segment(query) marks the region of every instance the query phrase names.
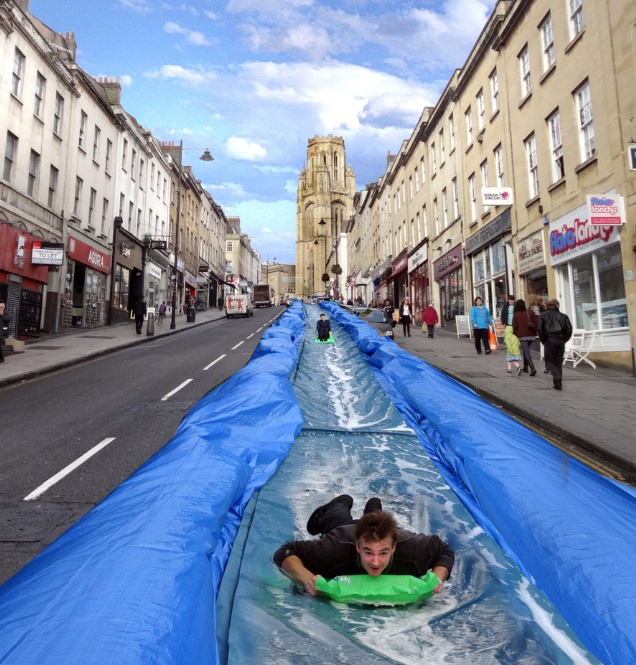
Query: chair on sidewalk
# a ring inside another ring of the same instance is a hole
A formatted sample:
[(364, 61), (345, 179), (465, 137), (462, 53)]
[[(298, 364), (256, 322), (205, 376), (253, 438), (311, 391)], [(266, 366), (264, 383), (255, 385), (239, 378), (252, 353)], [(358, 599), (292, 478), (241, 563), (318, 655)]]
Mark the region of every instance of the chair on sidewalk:
[(564, 365), (568, 362), (572, 362), (573, 369), (582, 362), (589, 364), (592, 368), (596, 369), (596, 365), (587, 357), (592, 348), (593, 343), (596, 335), (596, 331), (589, 331), (582, 329), (574, 329), (571, 339), (565, 345)]

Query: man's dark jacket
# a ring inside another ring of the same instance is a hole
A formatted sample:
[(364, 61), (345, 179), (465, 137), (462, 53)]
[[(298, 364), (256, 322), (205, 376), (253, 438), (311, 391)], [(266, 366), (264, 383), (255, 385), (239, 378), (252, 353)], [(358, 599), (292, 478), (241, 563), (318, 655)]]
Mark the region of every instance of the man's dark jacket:
[(321, 319), (317, 321), (316, 329), (317, 335), (319, 339), (327, 339), (331, 330), (330, 321), (327, 319), (323, 320)]
[[(339, 575), (365, 574), (365, 570), (361, 567), (355, 543), (355, 524), (337, 527), (319, 539), (303, 541), (293, 541), (285, 544), (274, 553), (273, 558), (275, 564), (280, 567), (285, 558), (291, 555), (297, 555), (309, 571), (329, 579)], [(437, 536), (433, 535), (418, 534), (398, 528), (397, 545), (390, 564), (382, 574), (411, 575), (420, 577), (435, 566), (444, 566), (451, 572), (454, 561), (454, 551)]]
[(553, 305), (549, 305), (548, 309), (540, 315), (539, 319), (538, 334), (541, 342), (545, 344), (548, 341), (553, 344), (564, 344), (572, 337), (572, 326), (568, 316), (562, 313)]
[(143, 300), (139, 300), (134, 303), (133, 307), (133, 311), (136, 317), (141, 317), (146, 315), (147, 309), (145, 302)]

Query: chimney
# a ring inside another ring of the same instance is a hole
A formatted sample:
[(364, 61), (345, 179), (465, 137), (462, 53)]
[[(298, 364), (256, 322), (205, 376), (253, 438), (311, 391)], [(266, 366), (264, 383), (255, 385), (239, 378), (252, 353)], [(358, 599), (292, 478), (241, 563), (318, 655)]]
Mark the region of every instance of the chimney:
[(103, 88), (106, 95), (107, 100), (110, 105), (121, 105), (121, 86), (117, 77), (101, 77), (97, 80)]

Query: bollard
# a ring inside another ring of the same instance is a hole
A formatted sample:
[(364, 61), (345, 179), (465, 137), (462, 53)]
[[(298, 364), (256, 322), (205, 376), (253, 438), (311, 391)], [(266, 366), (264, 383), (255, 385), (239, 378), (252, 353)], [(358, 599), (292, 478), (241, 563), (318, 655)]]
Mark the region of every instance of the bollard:
[(147, 319), (147, 325), (146, 332), (147, 336), (155, 335), (154, 334), (154, 330), (155, 318), (154, 313), (149, 313)]

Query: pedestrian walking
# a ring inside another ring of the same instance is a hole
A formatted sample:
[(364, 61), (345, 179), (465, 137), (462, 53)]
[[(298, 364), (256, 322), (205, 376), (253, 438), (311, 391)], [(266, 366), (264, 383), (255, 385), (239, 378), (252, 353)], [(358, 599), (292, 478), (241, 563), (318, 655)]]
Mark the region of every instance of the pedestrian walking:
[(408, 297), (402, 300), (399, 311), (400, 319), (403, 326), (403, 336), (411, 336), (410, 330), (410, 326), (412, 319), (412, 311)]
[(514, 333), (512, 325), (507, 325), (505, 333), (504, 342), (506, 346), (507, 352), (506, 358), (507, 362), (507, 373), (512, 374), (514, 368), (516, 376), (520, 376), (522, 369), (520, 362), (523, 358), (521, 348), (521, 344), (519, 338)]
[(427, 328), (428, 334), (428, 338), (432, 339), (434, 338), (435, 326), (438, 322), (439, 318), (433, 302), (431, 300), (428, 305), (424, 311), (423, 316), (423, 321), (422, 332), (424, 332), (424, 326), (428, 327)]
[(387, 316), (390, 321), (393, 321), (394, 308), (391, 300), (387, 298), (384, 302), (383, 308)]
[(164, 300), (159, 306), (158, 311), (158, 325), (161, 325), (165, 317), (166, 312), (167, 308)]
[(3, 348), (6, 339), (9, 335), (9, 326), (11, 319), (10, 315), (6, 311), (6, 306), (4, 302), (0, 300), (0, 363), (4, 362), (4, 357)]
[(568, 316), (559, 311), (559, 300), (551, 299), (548, 303), (548, 309), (539, 316), (538, 334), (541, 341), (544, 345), (546, 368), (552, 373), (553, 381), (553, 389), (562, 390), (562, 368), (566, 343), (571, 338), (573, 330)]
[(536, 370), (531, 355), (531, 346), (536, 337), (537, 332), (538, 320), (537, 316), (531, 308), (527, 308), (524, 300), (520, 299), (515, 302), (512, 323), (513, 332), (521, 342), (521, 346), (523, 357), (523, 372), (528, 373), (530, 367), (530, 376), (536, 376)]
[(470, 319), (474, 336), (476, 350), (478, 354), (482, 353), (481, 348), (482, 342), (486, 355), (491, 353), (488, 337), (489, 335), (490, 326), (495, 326), (491, 315), (489, 311), (483, 304), (483, 299), (477, 295), (470, 311)]
[(133, 310), (135, 317), (136, 330), (137, 334), (141, 334), (145, 315), (146, 315), (147, 309), (145, 301), (140, 297), (138, 297), (135, 302), (133, 306)]

